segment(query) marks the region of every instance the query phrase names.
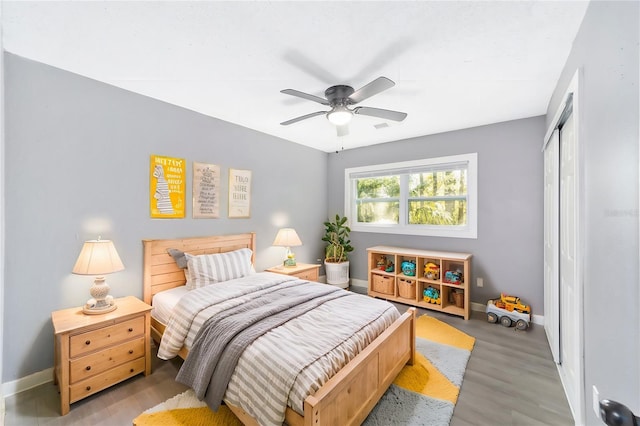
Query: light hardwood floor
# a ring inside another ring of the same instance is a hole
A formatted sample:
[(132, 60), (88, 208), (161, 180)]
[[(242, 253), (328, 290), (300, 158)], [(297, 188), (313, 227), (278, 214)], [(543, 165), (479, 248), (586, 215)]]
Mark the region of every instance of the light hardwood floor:
[[(527, 426), (542, 425), (561, 426), (574, 424), (542, 326), (534, 325), (526, 332), (487, 323), (483, 313), (474, 312), (470, 320), (430, 311), (419, 309), (418, 315), (426, 313), (443, 321), (476, 338), (476, 343), (469, 361), (458, 401), (450, 426), (500, 426), (504, 425)], [(52, 382), (6, 398), (5, 426), (57, 425), (84, 425), (99, 426), (130, 425), (133, 418), (143, 411), (183, 391), (186, 387), (175, 382), (174, 378), (181, 364), (179, 360), (165, 361), (158, 360), (154, 352), (153, 361), (153, 373), (147, 377), (139, 375), (109, 389), (73, 404), (69, 414), (63, 417), (59, 416), (59, 396)], [(403, 313), (407, 305), (395, 304)]]

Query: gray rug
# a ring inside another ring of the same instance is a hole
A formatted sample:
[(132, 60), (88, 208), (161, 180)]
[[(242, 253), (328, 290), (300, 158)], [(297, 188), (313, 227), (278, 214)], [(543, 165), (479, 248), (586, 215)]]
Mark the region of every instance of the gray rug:
[[(439, 395), (437, 390), (429, 389), (427, 385), (422, 393), (406, 389), (393, 383), (363, 423), (364, 426), (390, 426), (394, 425), (411, 426), (449, 426), (457, 399), (457, 392), (454, 399), (446, 397), (438, 398), (433, 395)], [(452, 345), (437, 342), (423, 338), (416, 337), (416, 351), (423, 355), (428, 362), (429, 381), (444, 378), (459, 390), (471, 352), (469, 345), (457, 345), (462, 347), (452, 346), (457, 339), (453, 339)], [(427, 327), (432, 328), (435, 324), (439, 327), (450, 327), (432, 318)], [(439, 341), (443, 340), (442, 335), (447, 336), (446, 332), (439, 334)], [(456, 332), (460, 335), (465, 334), (451, 327)]]
[(448, 425), (453, 414), (454, 406), (451, 402), (428, 397), (411, 391), (406, 390), (396, 385), (392, 384), (366, 419), (363, 425), (370, 426), (409, 425), (416, 426), (444, 426)]

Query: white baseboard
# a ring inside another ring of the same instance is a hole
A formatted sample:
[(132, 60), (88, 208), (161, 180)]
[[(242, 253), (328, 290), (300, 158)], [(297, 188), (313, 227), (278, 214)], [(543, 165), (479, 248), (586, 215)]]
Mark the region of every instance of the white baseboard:
[[(353, 279), (352, 277), (351, 282), (351, 287), (357, 287), (357, 292), (367, 294), (368, 282), (367, 280)], [(486, 312), (486, 304), (471, 302), (471, 311)], [(532, 315), (532, 323), (542, 325), (544, 324), (544, 315)]]
[(366, 293), (368, 286), (368, 282), (367, 280), (363, 280), (351, 278), (350, 281), (351, 283), (349, 284), (353, 287), (358, 287), (364, 289), (364, 293)]
[(533, 315), (532, 313), (532, 321), (534, 324), (543, 325), (544, 325), (544, 316), (542, 315)]
[[(13, 395), (43, 384), (53, 381), (53, 368), (50, 368), (34, 373), (28, 376), (23, 377), (13, 381), (4, 383), (2, 385), (2, 395), (5, 397)], [(2, 400), (4, 405), (4, 398)]]

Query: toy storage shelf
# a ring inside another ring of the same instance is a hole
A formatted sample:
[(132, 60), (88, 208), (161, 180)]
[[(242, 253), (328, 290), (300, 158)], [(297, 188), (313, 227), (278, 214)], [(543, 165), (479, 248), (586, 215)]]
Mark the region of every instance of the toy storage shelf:
[[(367, 249), (368, 263), (368, 295), (393, 301), (460, 316), (468, 321), (470, 314), (470, 264), (472, 255), (468, 253), (462, 253), (424, 250), (387, 246), (375, 246)], [(425, 301), (423, 293), (429, 286), (437, 291), (440, 297), (432, 302)], [(415, 263), (415, 275), (407, 275), (403, 273), (401, 265), (405, 261)], [(431, 268), (431, 275), (427, 278), (425, 267), (428, 263)], [(393, 270), (387, 271), (389, 262), (393, 262)], [(436, 265), (437, 275), (433, 275), (433, 265)], [(447, 271), (452, 272), (447, 276)]]

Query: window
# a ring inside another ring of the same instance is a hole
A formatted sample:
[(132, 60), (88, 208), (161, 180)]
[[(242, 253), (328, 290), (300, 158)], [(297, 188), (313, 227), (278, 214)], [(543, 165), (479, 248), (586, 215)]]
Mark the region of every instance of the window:
[(350, 226), (353, 231), (467, 238), (477, 238), (477, 153), (369, 166), (345, 169), (345, 198), (346, 213), (350, 220)]

